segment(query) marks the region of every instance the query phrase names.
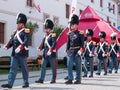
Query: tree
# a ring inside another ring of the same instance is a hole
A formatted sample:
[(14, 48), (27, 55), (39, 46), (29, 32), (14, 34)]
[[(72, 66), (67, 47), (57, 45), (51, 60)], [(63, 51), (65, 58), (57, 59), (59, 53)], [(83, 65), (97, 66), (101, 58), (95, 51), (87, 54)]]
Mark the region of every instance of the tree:
[(57, 33), (56, 34), (57, 39), (58, 37), (61, 33), (63, 30), (62, 26), (55, 26), (53, 30), (53, 33)]
[[(61, 33), (62, 32), (64, 28), (61, 27), (63, 26), (55, 26), (53, 30), (53, 33), (57, 33), (56, 34), (57, 39)], [(58, 58), (58, 53), (56, 53), (57, 55)]]
[(25, 27), (26, 28), (30, 29), (30, 39), (29, 44), (31, 47), (32, 43), (32, 36), (34, 32), (36, 32), (39, 27), (37, 23), (32, 23), (31, 21), (27, 23)]
[(27, 23), (25, 27), (29, 29), (30, 29), (30, 32), (31, 36), (35, 31), (36, 33), (36, 31), (39, 27), (37, 23), (32, 23), (31, 21)]

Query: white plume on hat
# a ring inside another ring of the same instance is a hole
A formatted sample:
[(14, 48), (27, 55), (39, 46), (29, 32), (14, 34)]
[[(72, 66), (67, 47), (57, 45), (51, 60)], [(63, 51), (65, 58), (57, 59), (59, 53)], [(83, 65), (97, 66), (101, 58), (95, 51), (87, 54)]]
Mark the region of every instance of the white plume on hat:
[(17, 19), (19, 15), (21, 12), (18, 12), (16, 16), (16, 20)]
[(117, 36), (117, 32), (116, 34), (115, 32), (111, 34), (111, 37), (116, 36)]
[(43, 25), (45, 25), (47, 20), (50, 20), (50, 18), (46, 18), (44, 22), (43, 21)]

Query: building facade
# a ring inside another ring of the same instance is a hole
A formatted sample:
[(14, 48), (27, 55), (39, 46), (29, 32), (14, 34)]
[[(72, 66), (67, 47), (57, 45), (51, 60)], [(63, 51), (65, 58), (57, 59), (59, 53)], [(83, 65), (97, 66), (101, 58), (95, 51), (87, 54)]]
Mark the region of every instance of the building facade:
[[(38, 53), (42, 53), (42, 51), (37, 51), (37, 48), (41, 42), (43, 37), (45, 34), (43, 28), (43, 23), (46, 18), (49, 18), (53, 20), (55, 24), (55, 25), (64, 27), (67, 26), (69, 18), (70, 12), (70, 8), (72, 0), (0, 0), (0, 46), (3, 47), (7, 42), (9, 39), (12, 33), (16, 28), (16, 17), (17, 13), (21, 12), (26, 14), (28, 18), (28, 22), (36, 23), (39, 25), (39, 29), (32, 35), (32, 43), (30, 47), (29, 45), (30, 52), (29, 50), (30, 55), (28, 56), (32, 57), (36, 57)], [(108, 22), (112, 25), (116, 27), (117, 27), (118, 23), (118, 10), (117, 6), (118, 6), (115, 0), (87, 0), (87, 3), (86, 0), (78, 0), (77, 5), (77, 15), (80, 15), (82, 12), (88, 5), (92, 7), (96, 12), (102, 18)], [(66, 45), (65, 45), (61, 47), (61, 48), (58, 52), (58, 58), (62, 58), (66, 55), (65, 52)], [(11, 48), (10, 50), (6, 50), (0, 47), (0, 56), (10, 56), (11, 52)]]
[[(116, 3), (116, 7), (118, 8), (117, 15), (118, 15), (117, 18), (117, 26), (120, 26), (120, 0), (114, 0)], [(120, 29), (120, 28), (119, 27), (119, 29)]]

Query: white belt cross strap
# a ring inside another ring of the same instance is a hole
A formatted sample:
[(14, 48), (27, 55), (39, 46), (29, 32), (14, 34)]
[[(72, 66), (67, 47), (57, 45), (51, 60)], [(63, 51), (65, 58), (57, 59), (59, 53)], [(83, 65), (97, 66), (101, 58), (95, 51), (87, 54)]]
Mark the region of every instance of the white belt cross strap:
[[(23, 29), (19, 31), (18, 30), (15, 36), (13, 37), (17, 37), (18, 41), (22, 44), (23, 44), (23, 42), (19, 35), (19, 33), (20, 33), (25, 29)], [(25, 50), (26, 50), (30, 49), (25, 46), (25, 48), (24, 46)]]
[(86, 50), (87, 48), (90, 54), (91, 51), (89, 45), (93, 42), (91, 41), (87, 43), (87, 45)]
[(99, 53), (101, 49), (103, 53), (104, 52), (105, 52), (103, 48), (103, 46), (105, 43), (106, 42), (102, 43), (102, 45), (100, 42), (100, 47), (98, 53)]
[[(49, 35), (45, 37), (45, 45), (46, 43), (49, 49), (51, 48), (51, 47), (49, 43), (48, 44), (48, 39), (51, 35), (50, 33)], [(56, 52), (56, 50), (53, 50), (53, 52)]]
[(17, 37), (18, 38), (20, 31), (21, 33), (24, 29), (17, 31), (14, 37), (14, 38)]
[(48, 39), (51, 35), (50, 33), (49, 35), (45, 37), (45, 45), (46, 43), (49, 49), (51, 48), (51, 47), (49, 43), (48, 44)]
[(115, 42), (113, 45), (111, 43), (111, 48), (110, 53), (113, 51), (117, 56), (117, 53), (114, 48), (116, 44)]

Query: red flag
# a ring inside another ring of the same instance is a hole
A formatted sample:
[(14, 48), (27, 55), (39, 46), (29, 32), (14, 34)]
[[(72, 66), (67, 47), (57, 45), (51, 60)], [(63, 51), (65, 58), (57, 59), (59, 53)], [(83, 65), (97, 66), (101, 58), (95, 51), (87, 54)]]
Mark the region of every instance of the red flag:
[(69, 32), (69, 28), (67, 26), (67, 29), (66, 27), (58, 38), (56, 44), (56, 50), (57, 52), (59, 48), (67, 42), (67, 37), (68, 37), (67, 33)]

